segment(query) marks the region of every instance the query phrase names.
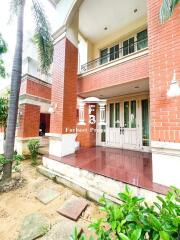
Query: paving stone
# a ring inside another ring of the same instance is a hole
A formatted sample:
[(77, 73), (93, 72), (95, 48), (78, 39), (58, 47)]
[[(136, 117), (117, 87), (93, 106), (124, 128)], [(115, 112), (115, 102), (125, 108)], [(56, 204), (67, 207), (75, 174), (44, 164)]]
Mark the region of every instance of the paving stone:
[(81, 214), (85, 209), (88, 205), (88, 203), (85, 199), (78, 197), (74, 196), (70, 196), (72, 197), (66, 201), (61, 207), (58, 211), (60, 214), (72, 220), (77, 220)]
[(50, 226), (47, 219), (43, 216), (38, 213), (34, 213), (25, 217), (21, 227), (19, 235), (18, 240), (33, 240), (44, 235), (49, 231), (50, 227)]
[(67, 219), (62, 219), (59, 223), (55, 224), (51, 229), (41, 240), (69, 240), (70, 238), (70, 237), (74, 231), (75, 227), (76, 227), (78, 235), (80, 235), (82, 231), (82, 228), (78, 225), (74, 224), (76, 223), (71, 220)]
[(45, 189), (42, 189), (38, 192), (36, 194), (36, 198), (40, 201), (45, 204), (47, 204), (59, 196), (60, 196), (60, 193), (52, 189), (48, 188), (43, 188)]

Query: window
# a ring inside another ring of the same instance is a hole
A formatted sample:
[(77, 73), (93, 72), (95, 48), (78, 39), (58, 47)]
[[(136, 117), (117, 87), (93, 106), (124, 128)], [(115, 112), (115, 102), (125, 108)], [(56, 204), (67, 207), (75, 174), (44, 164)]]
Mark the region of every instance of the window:
[(110, 48), (110, 61), (114, 60), (118, 58), (119, 58), (119, 44), (116, 45)]
[(148, 104), (149, 106), (148, 99), (144, 99), (146, 100), (142, 100), (141, 104), (142, 108), (142, 145), (145, 146), (149, 146), (149, 109)]
[(131, 38), (123, 42), (123, 56), (127, 55), (134, 52), (134, 37)]
[(104, 64), (108, 62), (108, 48), (101, 50), (100, 53), (100, 64)]
[(101, 142), (106, 142), (106, 127), (107, 126), (103, 125), (101, 127)]
[(124, 102), (124, 126), (125, 128), (129, 128), (129, 102), (127, 101), (128, 102)]
[(116, 103), (115, 106), (115, 127), (118, 128), (120, 127), (120, 103)]
[(137, 34), (137, 50), (140, 50), (146, 48), (148, 44), (148, 39), (147, 41), (148, 36), (147, 33), (147, 29), (138, 33)]
[(131, 128), (136, 128), (136, 101), (134, 100), (132, 101), (131, 102)]
[(113, 128), (114, 126), (114, 104), (110, 104), (110, 128)]

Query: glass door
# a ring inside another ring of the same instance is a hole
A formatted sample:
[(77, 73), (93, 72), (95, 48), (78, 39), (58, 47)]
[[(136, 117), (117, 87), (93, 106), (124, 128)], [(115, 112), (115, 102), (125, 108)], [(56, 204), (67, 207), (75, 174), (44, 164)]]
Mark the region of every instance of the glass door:
[(137, 115), (138, 117), (137, 110), (137, 100), (127, 100), (129, 101), (124, 101), (123, 108), (123, 124), (122, 128), (123, 138), (123, 148), (128, 149), (138, 149), (139, 147), (139, 139), (138, 132)]
[(147, 99), (142, 99), (141, 102), (141, 114), (142, 118), (141, 116), (142, 121), (141, 119), (142, 125), (142, 140), (141, 145), (142, 143), (142, 149), (147, 150), (149, 150), (150, 146), (150, 139), (149, 122), (149, 100)]
[(121, 112), (121, 103), (119, 102), (113, 102), (115, 103), (110, 103), (108, 106), (108, 112), (109, 118), (107, 132), (107, 145), (110, 146), (115, 147), (122, 148), (122, 139), (120, 125), (121, 127), (121, 117), (122, 119)]

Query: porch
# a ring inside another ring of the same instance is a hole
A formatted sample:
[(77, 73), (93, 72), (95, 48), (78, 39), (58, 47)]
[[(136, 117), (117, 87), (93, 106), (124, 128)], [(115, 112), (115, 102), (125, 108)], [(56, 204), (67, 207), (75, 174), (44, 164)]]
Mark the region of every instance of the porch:
[[(49, 155), (43, 159), (43, 166), (49, 169), (81, 182), (85, 185), (89, 180), (91, 187), (96, 178), (103, 176), (104, 184), (108, 186), (108, 180), (115, 180), (119, 186), (123, 183), (131, 185), (140, 189), (144, 189), (153, 192), (157, 193), (164, 194), (168, 191), (168, 188), (164, 186), (159, 184), (153, 183), (152, 178), (152, 162), (151, 153), (134, 151), (122, 149), (103, 147), (94, 147), (90, 148), (80, 148), (75, 154), (67, 155), (69, 156), (60, 157)], [(112, 192), (114, 182), (111, 182), (108, 190), (107, 191), (108, 194)], [(89, 175), (93, 173), (92, 178), (93, 179), (89, 179)], [(97, 185), (98, 185), (103, 181), (99, 179)], [(82, 170), (86, 170), (86, 172), (77, 172)], [(80, 178), (85, 177), (85, 181)], [(102, 192), (107, 190), (100, 189)], [(72, 166), (69, 170), (68, 166)], [(97, 188), (96, 183), (94, 188)]]

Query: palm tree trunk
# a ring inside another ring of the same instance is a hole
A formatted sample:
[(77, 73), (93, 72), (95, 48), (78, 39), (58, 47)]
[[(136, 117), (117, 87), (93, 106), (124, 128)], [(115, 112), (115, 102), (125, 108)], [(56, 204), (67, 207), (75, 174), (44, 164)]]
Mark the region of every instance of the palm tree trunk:
[(8, 114), (7, 127), (6, 135), (5, 152), (5, 156), (8, 161), (10, 161), (10, 163), (5, 164), (3, 167), (3, 172), (2, 181), (7, 181), (11, 180), (12, 172), (12, 162), (14, 150), (15, 137), (18, 109), (19, 97), (21, 82), (22, 68), (22, 64), (23, 42), (23, 30), (24, 10), (25, 0), (22, 0), (22, 1), (19, 6), (18, 12), (17, 31), (16, 46), (14, 55), (12, 71), (11, 80), (11, 88), (9, 106)]

